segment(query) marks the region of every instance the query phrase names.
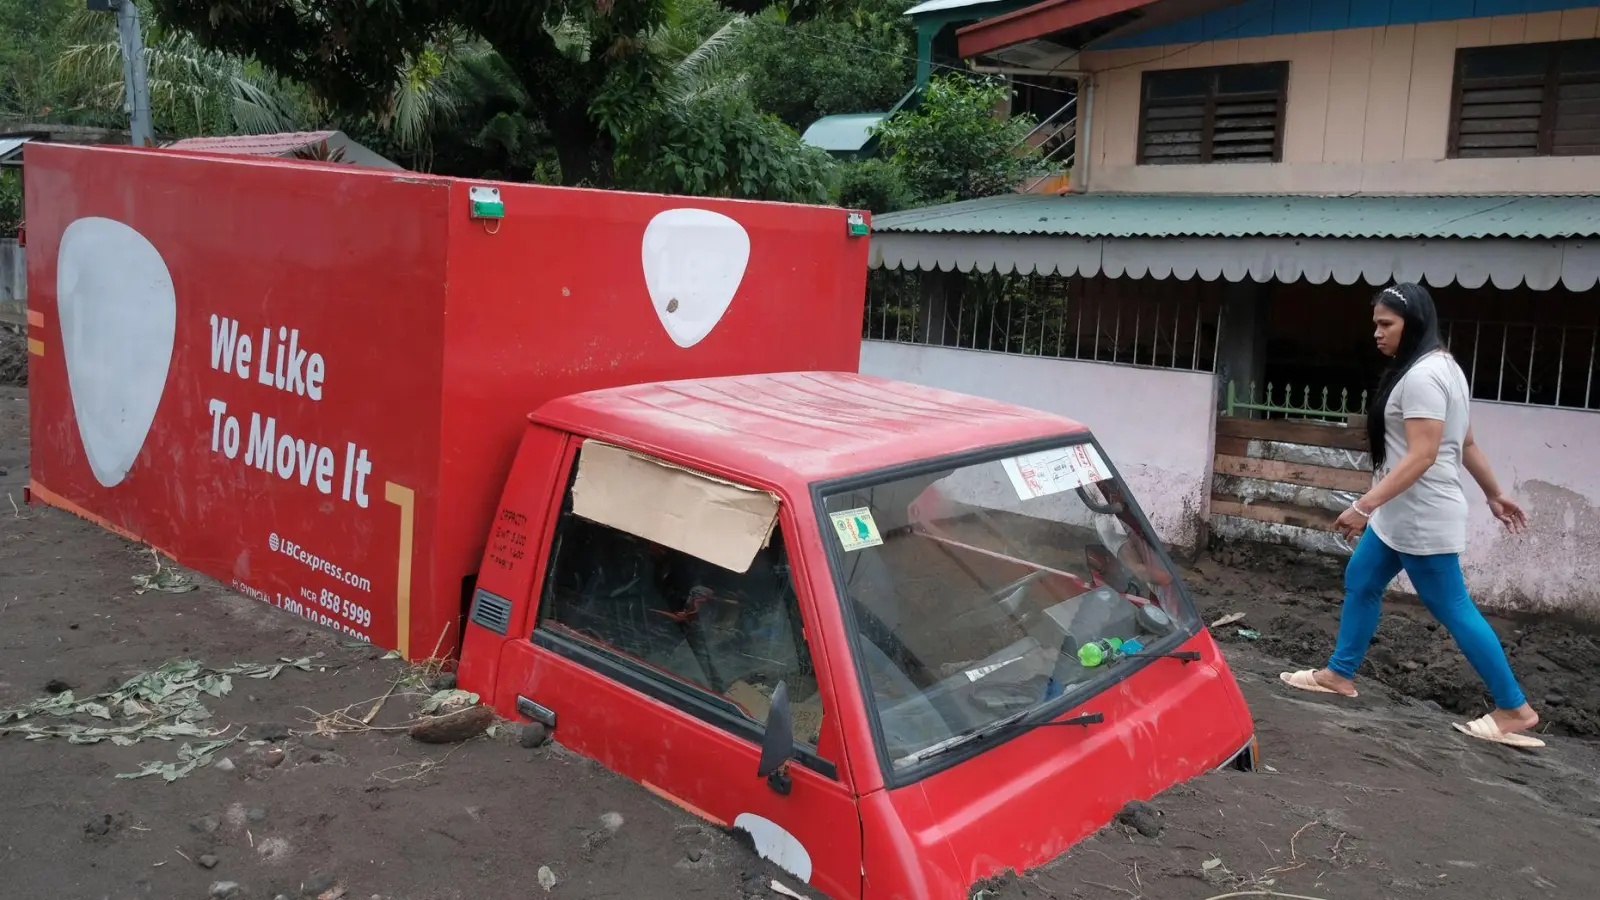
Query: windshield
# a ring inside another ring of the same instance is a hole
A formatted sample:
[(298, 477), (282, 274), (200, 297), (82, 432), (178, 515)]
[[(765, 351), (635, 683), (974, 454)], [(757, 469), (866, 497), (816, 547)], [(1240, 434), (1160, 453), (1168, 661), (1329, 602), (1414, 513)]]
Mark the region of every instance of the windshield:
[(1061, 695), (1114, 679), (1136, 654), (1189, 623), (1194, 616), (1169, 565), (1157, 554), (1122, 482), (1113, 477), (1095, 443), (1079, 443), (824, 494), (824, 514), (839, 544), (838, 560), (870, 702), (876, 706), (880, 740), (896, 769), (914, 764), (1007, 723)]

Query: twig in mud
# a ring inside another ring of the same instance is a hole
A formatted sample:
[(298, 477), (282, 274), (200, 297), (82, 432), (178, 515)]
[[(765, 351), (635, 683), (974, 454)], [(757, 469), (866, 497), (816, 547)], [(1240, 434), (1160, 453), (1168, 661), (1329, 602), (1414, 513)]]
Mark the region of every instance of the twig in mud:
[(1270, 862), (1276, 862), (1276, 857), (1274, 851), (1265, 843), (1264, 839), (1258, 837), (1258, 841), (1268, 853)]
[[(409, 780), (417, 780), (443, 766), (446, 761), (464, 744), (457, 744), (441, 758), (436, 760), (431, 758), (390, 766), (373, 773), (369, 778), (380, 780), (392, 784), (396, 784)], [(417, 770), (408, 775), (391, 776), (384, 773), (394, 772), (413, 768)]]
[(1230, 900), (1230, 898), (1247, 897), (1263, 897), (1286, 898), (1286, 900), (1322, 900), (1322, 898), (1309, 897), (1302, 895), (1297, 895), (1264, 890), (1247, 890), (1228, 893), (1208, 898), (1205, 900)]
[(314, 731), (326, 734), (334, 733), (403, 731), (408, 729), (410, 725), (388, 726), (373, 726), (351, 716), (349, 712), (358, 706), (371, 702), (370, 698), (325, 714), (308, 707), (299, 707), (303, 710), (311, 714), (313, 718), (310, 723)]
[(1129, 890), (1101, 883), (1080, 879), (1081, 883), (1103, 889), (1125, 894), (1138, 900), (1142, 896)]
[(1404, 789), (1398, 788), (1378, 787), (1362, 785), (1348, 782), (1332, 782), (1332, 786), (1340, 786), (1359, 790), (1371, 793), (1373, 792), (1388, 793), (1404, 793)]
[(370, 725), (384, 705), (386, 701), (400, 683), (400, 679), (397, 679), (391, 683), (389, 688), (384, 695), (382, 695), (359, 721), (364, 725)]
[(193, 860), (189, 857), (180, 849), (175, 848), (174, 852), (175, 852), (181, 857), (192, 864)]
[(1322, 897), (1307, 897), (1301, 894), (1278, 894), (1277, 890), (1236, 890), (1230, 894), (1219, 894), (1214, 897), (1206, 897), (1205, 900), (1227, 900), (1231, 897), (1282, 897), (1288, 900), (1322, 900)]
[[(408, 669), (395, 679), (383, 696), (382, 695), (359, 721), (360, 725), (369, 726), (383, 707), (389, 698), (401, 684), (411, 678), (416, 673)], [(438, 656), (443, 641), (449, 630), (450, 624), (446, 623), (429, 658), (422, 663), (423, 677), (424, 681), (436, 674), (430, 671), (436, 664), (442, 667), (443, 663)], [(349, 706), (344, 712), (348, 712)]]
[(1296, 842), (1298, 838), (1304, 831), (1317, 824), (1316, 820), (1307, 823), (1303, 826), (1292, 836), (1290, 846), (1292, 859), (1298, 860), (1298, 855), (1296, 847)]

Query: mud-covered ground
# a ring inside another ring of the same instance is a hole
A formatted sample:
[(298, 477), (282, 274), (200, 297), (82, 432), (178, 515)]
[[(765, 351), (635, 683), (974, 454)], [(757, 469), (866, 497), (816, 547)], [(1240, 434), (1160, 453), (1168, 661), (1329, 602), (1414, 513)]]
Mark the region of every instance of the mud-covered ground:
[[(769, 898), (771, 877), (741, 844), (635, 786), (557, 748), (523, 749), (509, 733), (448, 746), (421, 745), (397, 730), (427, 691), (405, 686), (387, 700), (367, 730), (328, 737), (310, 733), (319, 717), (344, 708), (361, 718), (405, 671), (399, 663), (197, 578), (194, 591), (135, 593), (134, 576), (155, 571), (149, 553), (59, 511), (13, 506), (0, 495), (0, 710), (64, 689), (91, 696), (176, 659), (213, 666), (309, 659), (268, 679), (234, 675), (231, 692), (202, 699), (214, 714), (204, 725), (244, 736), (183, 778), (117, 779), (149, 761), (176, 761), (179, 741), (81, 744), (0, 735), (0, 896), (57, 900), (318, 897), (429, 900), (542, 897), (541, 866), (556, 880), (548, 896), (579, 898)], [(1049, 866), (986, 886), (985, 900), (1026, 897), (1176, 900), (1283, 895), (1322, 900), (1590, 898), (1600, 821), (1600, 745), (1568, 734), (1596, 734), (1597, 649), (1590, 638), (1550, 626), (1501, 627), (1536, 702), (1552, 724), (1549, 749), (1534, 755), (1469, 741), (1450, 729), (1448, 708), (1477, 713), (1483, 698), (1471, 674), (1421, 615), (1399, 610), (1385, 625), (1376, 658), (1378, 678), (1436, 704), (1369, 682), (1356, 702), (1292, 693), (1274, 681), (1285, 656), (1309, 666), (1326, 654), (1337, 613), (1337, 571), (1275, 563), (1263, 572), (1232, 570), (1207, 560), (1188, 574), (1211, 619), (1242, 610), (1245, 621), (1218, 630), (1258, 722), (1267, 771), (1207, 776), (1158, 796), (1133, 825), (1112, 824)], [(0, 387), (0, 493), (20, 502), (27, 479), (25, 391)]]
[[(1226, 644), (1252, 643), (1257, 650), (1308, 666), (1323, 666), (1333, 648), (1342, 598), (1341, 561), (1273, 548), (1247, 545), (1223, 550), (1185, 574), (1187, 583), (1198, 594), (1210, 622), (1232, 612), (1246, 612), (1246, 620), (1217, 630), (1216, 637)], [(1491, 615), (1490, 620), (1529, 699), (1541, 716), (1540, 733), (1600, 738), (1600, 640), (1568, 624), (1549, 620), (1511, 621)], [(1357, 679), (1376, 678), (1393, 689), (1458, 714), (1479, 714), (1491, 707), (1489, 695), (1446, 631), (1414, 598), (1399, 598), (1388, 603), (1375, 640)], [(1239, 636), (1240, 629), (1260, 633), (1255, 642)]]
[(21, 332), (0, 324), (0, 386), (8, 387), (15, 386), (26, 386), (28, 378), (26, 341)]

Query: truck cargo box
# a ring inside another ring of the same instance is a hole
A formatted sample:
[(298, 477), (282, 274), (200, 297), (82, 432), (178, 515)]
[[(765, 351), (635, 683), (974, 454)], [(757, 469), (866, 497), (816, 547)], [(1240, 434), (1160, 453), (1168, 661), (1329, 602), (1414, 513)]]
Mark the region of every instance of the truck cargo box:
[(173, 152), (45, 145), (29, 147), (26, 170), (33, 501), (67, 509), (159, 550), (245, 594), (412, 658), (452, 652), (480, 556), (509, 568), (527, 549), (490, 521), (528, 412), (552, 397), (626, 383), (789, 370), (857, 370), (868, 239), (842, 209), (478, 182), (319, 163), (231, 159)]

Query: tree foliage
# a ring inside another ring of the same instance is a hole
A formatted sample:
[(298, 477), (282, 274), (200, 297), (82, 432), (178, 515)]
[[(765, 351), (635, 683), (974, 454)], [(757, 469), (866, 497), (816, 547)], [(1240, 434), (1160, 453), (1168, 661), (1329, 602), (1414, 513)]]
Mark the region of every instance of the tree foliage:
[(384, 107), (398, 73), (422, 57), (439, 35), (457, 27), (483, 38), (515, 76), (527, 100), (526, 114), (549, 131), (565, 180), (608, 182), (612, 150), (620, 130), (650, 102), (660, 69), (644, 44), (644, 35), (664, 21), (666, 8), (662, 0), (329, 0), (150, 0), (162, 19), (192, 32), (207, 47), (260, 60), (278, 72), (305, 84), (340, 113), (356, 117)]
[[(153, 16), (141, 18), (153, 126), (158, 134), (175, 137), (231, 133), (258, 133), (307, 128), (320, 116), (315, 104), (304, 90), (277, 77), (254, 61), (206, 49), (187, 33), (162, 26)], [(59, 102), (79, 113), (80, 122), (126, 127), (126, 100), (122, 51), (114, 15), (80, 10), (66, 19), (59, 28), (59, 51), (51, 68), (53, 91)]]
[(668, 193), (813, 203), (828, 202), (831, 162), (824, 152), (800, 143), (799, 136), (776, 118), (756, 110), (746, 98), (734, 95), (712, 95), (658, 108), (625, 140), (621, 174), (629, 188)]
[(816, 203), (827, 202), (831, 162), (824, 152), (803, 144), (796, 132), (752, 104), (745, 89), (749, 73), (736, 68), (732, 51), (748, 21), (741, 15), (733, 16), (692, 49), (669, 28), (655, 34), (657, 59), (670, 63), (655, 101), (623, 132), (619, 148), (618, 182), (633, 189), (670, 193)]
[[(138, 0), (145, 11), (146, 47), (156, 129), (164, 136), (336, 128), (409, 168), (461, 176), (846, 205), (880, 212), (1009, 191), (1038, 167), (1024, 139), (1032, 120), (995, 118), (1006, 98), (1003, 84), (960, 77), (936, 78), (921, 101), (881, 126), (879, 159), (839, 163), (801, 141), (798, 132), (825, 115), (888, 111), (912, 85), (916, 40), (904, 11), (912, 0), (220, 0)], [(0, 15), (0, 115), (125, 127), (121, 62), (113, 15), (84, 12), (81, 0), (0, 0), (14, 15)]]
[(909, 88), (915, 67), (915, 36), (902, 12), (910, 5), (904, 0), (860, 0), (834, 14), (818, 13), (816, 17), (798, 21), (775, 7), (756, 17), (744, 35), (741, 50), (742, 63), (750, 73), (750, 96), (754, 103), (800, 131), (825, 115), (888, 111)]
[(880, 126), (882, 152), (900, 171), (924, 204), (961, 200), (1006, 193), (1040, 171), (1038, 152), (1027, 144), (1026, 137), (1036, 124), (1032, 116), (996, 117), (996, 111), (1008, 98), (1007, 87), (1001, 82), (955, 74), (932, 78), (922, 101), (915, 109), (899, 113)]
[(13, 238), (23, 221), (23, 199), (20, 172), (12, 168), (0, 169), (0, 238)]
[(0, 114), (9, 118), (39, 120), (51, 117), (63, 118), (63, 111), (58, 108), (51, 69), (51, 65), (62, 45), (63, 25), (80, 5), (72, 0), (0, 0)]
[(835, 204), (851, 209), (864, 209), (880, 215), (920, 205), (920, 198), (907, 182), (903, 170), (892, 162), (881, 159), (869, 159), (858, 162), (848, 163), (839, 167), (834, 199)]

